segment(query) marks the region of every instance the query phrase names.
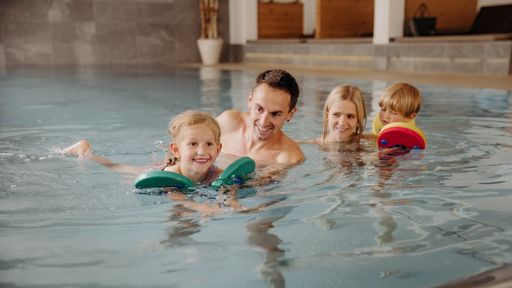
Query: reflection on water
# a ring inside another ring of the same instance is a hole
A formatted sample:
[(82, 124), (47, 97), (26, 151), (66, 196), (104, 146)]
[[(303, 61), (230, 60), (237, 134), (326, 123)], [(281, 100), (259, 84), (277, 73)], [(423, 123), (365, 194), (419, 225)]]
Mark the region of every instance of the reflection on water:
[[(510, 211), (512, 171), (512, 103), (510, 91), (418, 85), (425, 100), (416, 121), (429, 138), (428, 150), (393, 156), (380, 154), (372, 141), (363, 140), (358, 144), (321, 146), (302, 144), (307, 161), (283, 174), (281, 179), (253, 189), (241, 190), (240, 204), (252, 209), (240, 214), (227, 208), (222, 213), (207, 217), (163, 196), (132, 194), (131, 178), (106, 170), (101, 166), (60, 155), (56, 151), (82, 138), (88, 138), (100, 154), (122, 163), (146, 165), (164, 157), (162, 147), (168, 144), (167, 125), (170, 118), (185, 109), (202, 109), (216, 115), (228, 108), (245, 110), (247, 97), (258, 72), (224, 72), (209, 68), (200, 70), (179, 70), (156, 73), (99, 74), (86, 71), (64, 74), (19, 73), (0, 76), (0, 280), (2, 286), (107, 286), (262, 287), (430, 287), (512, 261), (512, 216)], [(323, 101), (332, 88), (342, 83), (359, 86), (365, 95), (371, 118), (376, 115), (378, 98), (389, 82), (365, 81), (300, 76), (301, 94), (297, 116), (283, 128), (294, 139), (312, 139), (321, 134)]]
[(212, 67), (202, 67), (199, 71), (199, 75), (201, 86), (201, 107), (204, 107), (214, 114), (216, 114), (220, 111), (221, 107), (222, 82), (222, 72), (219, 70)]
[(273, 223), (285, 217), (290, 211), (290, 209), (277, 209), (272, 211), (271, 215), (264, 215), (267, 213), (264, 213), (255, 220), (246, 224), (248, 234), (247, 237), (248, 243), (262, 249), (264, 256), (263, 264), (259, 268), (259, 272), (262, 277), (269, 285), (269, 287), (285, 287), (285, 280), (278, 261), (283, 258), (286, 252), (278, 246), (282, 241), (279, 236), (270, 232), (270, 230), (274, 227)]
[(192, 235), (201, 231), (201, 226), (195, 218), (194, 211), (187, 208), (180, 204), (178, 204), (171, 208), (169, 219), (169, 222), (173, 224), (172, 226), (168, 228), (168, 237), (164, 240), (160, 242), (168, 247), (189, 245), (193, 240)]

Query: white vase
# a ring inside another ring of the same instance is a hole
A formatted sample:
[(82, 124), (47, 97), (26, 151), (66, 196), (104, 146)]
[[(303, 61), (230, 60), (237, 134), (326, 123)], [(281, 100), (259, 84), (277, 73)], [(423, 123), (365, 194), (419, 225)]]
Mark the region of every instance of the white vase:
[(197, 43), (202, 61), (203, 65), (213, 65), (218, 63), (221, 55), (223, 43), (223, 39), (219, 38), (212, 39), (206, 38), (201, 38), (197, 40)]

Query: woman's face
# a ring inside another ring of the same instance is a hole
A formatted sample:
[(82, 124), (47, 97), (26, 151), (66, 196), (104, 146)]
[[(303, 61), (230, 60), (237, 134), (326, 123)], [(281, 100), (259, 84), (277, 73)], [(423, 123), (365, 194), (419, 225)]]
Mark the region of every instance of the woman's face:
[(358, 123), (356, 106), (352, 101), (348, 100), (339, 100), (330, 106), (327, 117), (328, 123), (327, 125), (328, 129), (328, 135), (325, 142), (349, 142), (356, 133), (357, 125)]

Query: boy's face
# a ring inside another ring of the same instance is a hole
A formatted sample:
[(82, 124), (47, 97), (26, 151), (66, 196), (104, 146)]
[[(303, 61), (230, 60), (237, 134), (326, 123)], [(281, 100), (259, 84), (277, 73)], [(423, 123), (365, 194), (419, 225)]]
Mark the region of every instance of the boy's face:
[(329, 107), (329, 111), (327, 117), (328, 122), (327, 124), (328, 132), (327, 140), (335, 142), (346, 142), (350, 140), (356, 131), (358, 119), (357, 118), (357, 113), (355, 104), (349, 100), (339, 100)]
[(280, 132), (285, 122), (291, 119), (296, 109), (296, 107), (289, 112), (289, 105), (292, 97), (285, 91), (272, 88), (266, 84), (259, 84), (249, 96), (248, 103), (249, 112), (253, 135), (259, 140), (268, 140)]
[(382, 106), (379, 115), (380, 120), (383, 124), (384, 125), (395, 122), (408, 122), (413, 119), (414, 119), (416, 115), (414, 112), (411, 116), (407, 117), (404, 116), (400, 113), (396, 111), (392, 110), (388, 107), (384, 106)]
[(187, 172), (187, 174), (196, 173), (201, 174), (207, 172), (209, 168), (213, 165), (221, 149), (221, 145), (215, 141), (214, 131), (205, 124), (199, 124), (184, 128), (177, 143), (171, 143), (171, 151), (180, 159), (179, 161), (182, 172)]

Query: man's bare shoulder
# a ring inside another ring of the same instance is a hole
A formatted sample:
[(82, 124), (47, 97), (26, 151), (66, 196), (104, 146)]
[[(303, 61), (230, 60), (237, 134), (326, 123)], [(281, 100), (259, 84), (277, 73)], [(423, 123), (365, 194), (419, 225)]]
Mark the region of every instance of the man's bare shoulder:
[(229, 131), (238, 129), (243, 122), (244, 120), (244, 112), (243, 112), (236, 110), (226, 110), (218, 116), (217, 117), (216, 119), (220, 126), (222, 131)]
[(238, 110), (226, 110), (220, 114), (217, 118), (218, 122), (220, 120), (237, 118), (241, 118), (243, 112)]

